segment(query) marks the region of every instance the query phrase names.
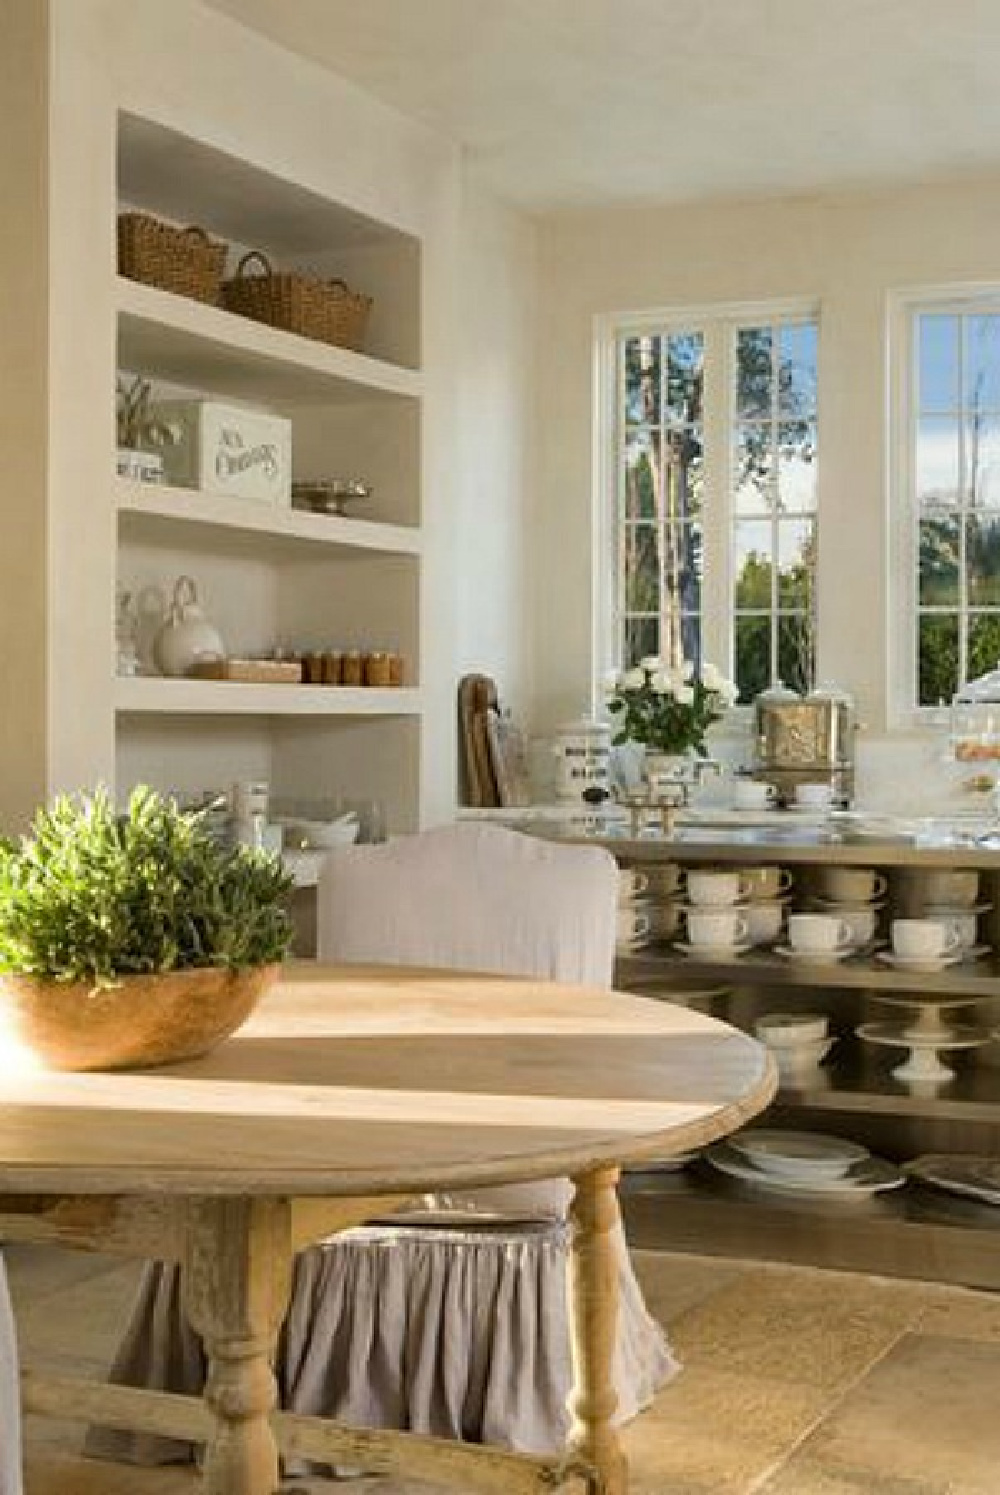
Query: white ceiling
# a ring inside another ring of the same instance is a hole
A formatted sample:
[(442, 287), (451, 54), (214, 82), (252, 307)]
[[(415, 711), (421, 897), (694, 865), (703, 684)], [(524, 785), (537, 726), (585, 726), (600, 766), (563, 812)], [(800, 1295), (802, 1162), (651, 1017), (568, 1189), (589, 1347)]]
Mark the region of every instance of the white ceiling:
[(462, 144), (497, 194), (537, 213), (583, 206), (811, 191), (988, 172), (1000, 166), (1000, 0), (208, 0), (215, 8), (348, 78), (387, 103)]

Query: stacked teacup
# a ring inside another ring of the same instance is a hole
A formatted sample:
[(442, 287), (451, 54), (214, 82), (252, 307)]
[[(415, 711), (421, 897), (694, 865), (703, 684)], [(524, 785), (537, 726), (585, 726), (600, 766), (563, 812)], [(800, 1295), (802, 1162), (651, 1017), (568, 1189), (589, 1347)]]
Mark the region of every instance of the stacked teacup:
[(618, 871), (618, 899), (616, 917), (616, 952), (620, 955), (633, 954), (645, 947), (650, 941), (652, 923), (649, 910), (649, 900), (642, 896), (647, 892), (649, 879), (644, 870), (630, 867), (620, 867)]
[(895, 918), (891, 925), (891, 952), (886, 955), (887, 961), (901, 968), (925, 972), (940, 970), (946, 965), (962, 958), (964, 954), (961, 935), (955, 924), (947, 919), (931, 917), (919, 918)]
[(679, 949), (692, 956), (706, 958), (728, 958), (750, 949), (749, 922), (743, 907), (751, 890), (750, 880), (739, 870), (716, 868), (688, 868), (684, 874), (686, 902), (679, 906), (686, 923), (687, 939), (676, 942)]
[(870, 867), (833, 865), (819, 869), (816, 895), (813, 900), (813, 908), (815, 912), (832, 916), (848, 926), (850, 943), (856, 951), (870, 946), (876, 937), (877, 927), (877, 911), (883, 905), (888, 881), (883, 874)]
[(978, 870), (963, 868), (933, 868), (920, 871), (912, 912), (922, 917), (940, 920), (957, 931), (961, 947), (967, 957), (985, 952), (978, 944), (978, 916), (990, 908), (992, 904), (980, 900), (980, 876)]
[(742, 907), (748, 922), (748, 938), (754, 947), (768, 947), (774, 945), (782, 934), (784, 923), (784, 910), (793, 881), (789, 869), (774, 865), (753, 865), (740, 868), (742, 876), (749, 885), (746, 904)]
[(679, 901), (682, 878), (680, 867), (670, 862), (646, 867), (621, 867), (618, 872), (617, 951), (620, 955), (634, 954), (654, 941), (673, 939), (680, 927)]

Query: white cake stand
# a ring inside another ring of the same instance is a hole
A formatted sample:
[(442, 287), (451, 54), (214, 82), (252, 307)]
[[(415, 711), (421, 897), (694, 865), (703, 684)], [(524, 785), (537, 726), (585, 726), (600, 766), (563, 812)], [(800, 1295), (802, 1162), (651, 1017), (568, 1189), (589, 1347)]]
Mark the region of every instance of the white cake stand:
[(903, 1062), (891, 1070), (893, 1077), (907, 1084), (935, 1086), (954, 1079), (954, 1070), (943, 1062), (940, 1056), (942, 1052), (979, 1047), (989, 1043), (992, 1037), (990, 1030), (970, 1024), (947, 1024), (943, 1018), (943, 1010), (973, 1004), (982, 998), (960, 997), (945, 999), (923, 999), (890, 997), (879, 995), (877, 1000), (912, 1009), (912, 1021), (888, 1021), (863, 1024), (856, 1029), (857, 1035), (865, 1042), (906, 1048), (908, 1052)]

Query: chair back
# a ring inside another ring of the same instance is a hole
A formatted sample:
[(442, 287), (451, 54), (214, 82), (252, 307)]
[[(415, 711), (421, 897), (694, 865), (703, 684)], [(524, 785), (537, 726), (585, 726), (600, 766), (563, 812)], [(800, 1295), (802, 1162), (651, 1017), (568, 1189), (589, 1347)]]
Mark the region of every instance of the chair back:
[(606, 987), (612, 984), (616, 933), (617, 873), (614, 858), (602, 848), (556, 844), (493, 824), (461, 822), (378, 845), (337, 848), (328, 858), (318, 891), (317, 942), (319, 959), (329, 962), (395, 964), (490, 972)]

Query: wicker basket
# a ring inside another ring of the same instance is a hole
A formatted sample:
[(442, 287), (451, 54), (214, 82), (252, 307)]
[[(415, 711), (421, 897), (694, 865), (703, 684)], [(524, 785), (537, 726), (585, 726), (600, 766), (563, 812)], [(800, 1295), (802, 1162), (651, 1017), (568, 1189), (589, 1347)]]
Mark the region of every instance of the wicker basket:
[[(222, 288), (223, 303), (230, 311), (296, 334), (357, 351), (362, 347), (372, 297), (350, 291), (342, 280), (326, 281), (297, 272), (276, 272), (263, 252), (251, 251), (240, 260), (234, 277), (225, 281)], [(260, 273), (249, 273), (255, 263)]]
[(218, 304), (227, 250), (226, 243), (210, 240), (205, 231), (196, 226), (180, 228), (144, 213), (131, 212), (120, 214), (117, 221), (118, 268), (121, 275), (165, 290), (211, 304)]

